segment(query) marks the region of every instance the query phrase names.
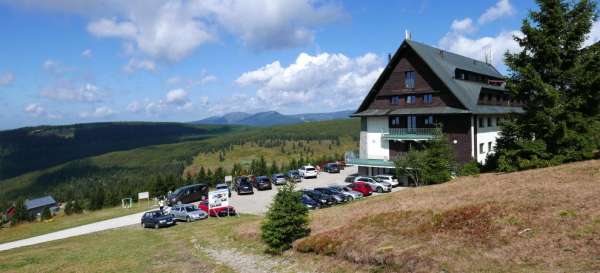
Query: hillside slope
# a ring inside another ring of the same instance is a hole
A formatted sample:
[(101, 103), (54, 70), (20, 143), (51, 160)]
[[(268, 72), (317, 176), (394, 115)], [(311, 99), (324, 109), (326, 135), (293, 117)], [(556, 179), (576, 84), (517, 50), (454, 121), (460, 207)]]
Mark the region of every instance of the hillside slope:
[(348, 119), (354, 111), (346, 110), (347, 111), (342, 111), (323, 113), (312, 113), (287, 115), (274, 111), (259, 112), (253, 114), (241, 112), (234, 112), (226, 114), (222, 116), (213, 116), (201, 120), (190, 122), (193, 124), (225, 124), (238, 125), (259, 126), (263, 127), (267, 126), (296, 124), (305, 122), (320, 121), (343, 119)]
[(312, 235), (295, 243), (295, 251), (331, 256), (344, 261), (378, 268), (378, 272), (600, 272), (600, 181), (600, 160), (563, 165), (550, 168), (505, 174), (485, 174), (478, 177), (462, 177), (446, 184), (410, 189), (340, 207), (316, 211), (312, 215)]
[(177, 142), (183, 139), (198, 138), (204, 138), (233, 131), (235, 127), (223, 125), (194, 125), (179, 123), (125, 122), (116, 123), (93, 123), (58, 126), (43, 126), (22, 128), (4, 131), (0, 131), (0, 181), (12, 177), (28, 172), (53, 166), (73, 160), (115, 151), (131, 149), (151, 145)]

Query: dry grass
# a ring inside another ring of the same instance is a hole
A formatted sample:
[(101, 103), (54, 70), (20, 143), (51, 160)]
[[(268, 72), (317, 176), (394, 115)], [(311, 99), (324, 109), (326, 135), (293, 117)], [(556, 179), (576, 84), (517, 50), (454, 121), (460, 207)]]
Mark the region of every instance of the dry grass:
[(324, 255), (378, 269), (382, 272), (430, 272), (444, 270), (452, 272), (600, 272), (600, 161), (588, 161), (550, 168), (507, 174), (484, 174), (477, 177), (464, 177), (442, 185), (411, 189), (336, 208), (317, 211), (312, 214), (312, 236), (299, 241), (294, 245), (297, 251)]

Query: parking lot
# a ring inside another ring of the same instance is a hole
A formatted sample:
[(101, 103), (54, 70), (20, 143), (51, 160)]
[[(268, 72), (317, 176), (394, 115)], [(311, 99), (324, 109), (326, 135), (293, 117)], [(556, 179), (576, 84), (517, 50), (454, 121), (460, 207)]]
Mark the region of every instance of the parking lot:
[[(254, 194), (238, 196), (236, 192), (233, 192), (230, 201), (230, 205), (234, 206), (237, 211), (241, 213), (259, 214), (263, 214), (267, 212), (269, 206), (277, 192), (277, 186), (274, 185), (272, 190), (259, 191), (255, 189)], [(311, 179), (303, 179), (301, 183), (296, 183), (296, 189), (300, 189), (320, 187), (329, 186), (335, 184), (345, 185), (344, 179), (350, 174), (357, 173), (358, 169), (356, 166), (348, 166), (339, 173), (330, 174), (330, 173), (321, 172), (317, 178)], [(403, 189), (402, 187), (396, 187), (391, 191), (397, 191)]]

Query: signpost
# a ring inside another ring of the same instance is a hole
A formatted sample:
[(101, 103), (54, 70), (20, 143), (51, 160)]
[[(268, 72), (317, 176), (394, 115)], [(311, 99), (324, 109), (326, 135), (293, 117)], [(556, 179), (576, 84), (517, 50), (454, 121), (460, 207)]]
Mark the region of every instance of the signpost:
[(138, 207), (140, 204), (142, 199), (146, 199), (147, 200), (147, 204), (148, 208), (150, 207), (150, 203), (149, 192), (139, 192), (138, 195)]

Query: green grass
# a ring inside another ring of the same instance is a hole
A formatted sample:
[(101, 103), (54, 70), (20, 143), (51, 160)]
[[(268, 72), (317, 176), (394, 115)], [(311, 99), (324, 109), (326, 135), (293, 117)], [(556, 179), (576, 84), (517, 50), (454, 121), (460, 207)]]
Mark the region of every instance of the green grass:
[(12, 227), (0, 229), (0, 243), (3, 243), (28, 238), (69, 228), (96, 222), (143, 211), (148, 209), (143, 203), (141, 207), (136, 206), (138, 205), (133, 203), (133, 207), (129, 209), (118, 207), (108, 208), (96, 211), (87, 211), (81, 214), (65, 215), (62, 211), (50, 221), (24, 223)]

